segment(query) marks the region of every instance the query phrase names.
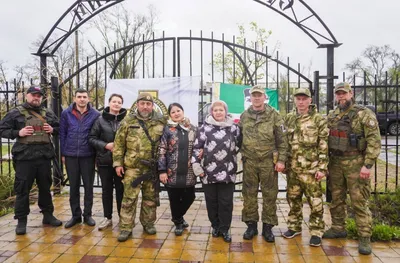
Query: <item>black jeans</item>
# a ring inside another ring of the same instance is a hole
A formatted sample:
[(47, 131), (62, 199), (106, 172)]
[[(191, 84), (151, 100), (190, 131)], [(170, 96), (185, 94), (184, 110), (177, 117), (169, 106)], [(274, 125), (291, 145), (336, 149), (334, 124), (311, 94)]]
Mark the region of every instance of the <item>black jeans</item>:
[(121, 206), (123, 195), (124, 188), (122, 182), (122, 177), (117, 176), (115, 169), (111, 166), (98, 166), (98, 171), (101, 179), (102, 187), (102, 200), (104, 215), (105, 218), (111, 219), (113, 210), (113, 187), (115, 187), (116, 195), (116, 199), (118, 215), (120, 214)]
[(15, 219), (21, 218), (26, 216), (30, 213), (29, 204), (29, 194), (35, 179), (39, 190), (38, 199), (38, 205), (42, 212), (46, 212), (53, 213), (54, 209), (50, 188), (52, 183), (51, 170), (51, 159), (35, 159), (37, 160), (23, 161), (16, 161), (15, 166), (16, 173), (15, 175), (14, 190), (16, 194), (15, 209)]
[(207, 210), (209, 219), (213, 228), (218, 229), (222, 233), (226, 233), (229, 229), (232, 221), (233, 203), (233, 195), (235, 186), (234, 183), (215, 183), (211, 184), (203, 184), (204, 193), (205, 197)]
[(175, 224), (175, 225), (184, 223), (183, 222), (183, 217), (189, 209), (195, 198), (195, 187), (193, 186), (194, 187), (182, 188), (174, 188), (168, 187), (166, 188), (168, 193), (170, 205), (171, 210), (172, 220)]
[(82, 215), (82, 211), (80, 205), (80, 190), (81, 178), (82, 178), (84, 189), (84, 209), (83, 216), (87, 217), (92, 215), (93, 197), (93, 188), (95, 172), (95, 156), (87, 157), (71, 157), (65, 156), (65, 164), (70, 184), (70, 204), (73, 218), (80, 218)]

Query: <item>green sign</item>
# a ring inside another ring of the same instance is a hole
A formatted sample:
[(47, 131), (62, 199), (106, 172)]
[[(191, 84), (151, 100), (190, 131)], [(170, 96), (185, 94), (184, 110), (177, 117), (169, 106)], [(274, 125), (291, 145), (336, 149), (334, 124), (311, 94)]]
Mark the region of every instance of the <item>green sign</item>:
[[(220, 99), (226, 102), (228, 106), (230, 113), (236, 114), (240, 114), (245, 110), (251, 105), (250, 96), (250, 86), (242, 85), (230, 84), (220, 83)], [(277, 110), (279, 110), (278, 97), (277, 90), (265, 88), (267, 97), (266, 103), (273, 107)]]

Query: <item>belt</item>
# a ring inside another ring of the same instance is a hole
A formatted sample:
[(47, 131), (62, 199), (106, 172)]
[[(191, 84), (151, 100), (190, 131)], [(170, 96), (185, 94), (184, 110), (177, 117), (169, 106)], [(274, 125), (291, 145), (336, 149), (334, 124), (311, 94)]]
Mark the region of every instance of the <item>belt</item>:
[(358, 151), (351, 151), (345, 152), (337, 151), (333, 151), (329, 153), (333, 156), (352, 156), (361, 155), (362, 153)]
[(267, 160), (272, 160), (273, 158), (272, 153), (271, 155), (267, 155), (263, 157), (242, 157), (242, 161), (251, 160), (249, 161), (256, 162), (263, 162)]

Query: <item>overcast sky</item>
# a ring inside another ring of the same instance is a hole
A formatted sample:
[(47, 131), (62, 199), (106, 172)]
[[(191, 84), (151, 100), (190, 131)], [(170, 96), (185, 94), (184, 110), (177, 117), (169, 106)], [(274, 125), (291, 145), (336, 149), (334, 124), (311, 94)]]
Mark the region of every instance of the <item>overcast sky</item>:
[[(292, 63), (306, 65), (312, 62), (312, 71), (319, 70), (324, 74), (326, 69), (326, 50), (317, 48), (315, 43), (299, 29), (283, 17), (269, 9), (251, 0), (203, 0), (199, 1), (187, 0), (125, 0), (127, 7), (137, 13), (144, 12), (149, 4), (153, 4), (159, 12), (159, 23), (156, 29), (165, 31), (167, 36), (187, 36), (190, 29), (195, 33), (203, 30), (204, 35), (209, 36), (212, 30), (216, 35), (224, 33), (229, 36), (237, 33), (237, 24), (242, 23), (247, 24), (253, 20), (261, 26), (272, 31), (271, 43), (281, 42), (280, 51), (285, 56), (289, 56)], [(340, 73), (343, 69), (345, 64), (361, 54), (362, 50), (371, 45), (381, 45), (388, 44), (400, 53), (400, 37), (398, 13), (400, 9), (400, 0), (306, 0), (307, 4), (312, 7), (332, 31), (338, 41), (344, 44), (335, 51), (335, 73)], [(0, 60), (6, 61), (8, 68), (26, 63), (31, 59), (30, 50), (31, 43), (41, 35), (46, 35), (52, 26), (57, 20), (76, 0), (13, 0), (11, 1), (2, 1), (0, 11), (1, 38), (0, 43)], [(90, 35), (85, 37), (90, 40)]]

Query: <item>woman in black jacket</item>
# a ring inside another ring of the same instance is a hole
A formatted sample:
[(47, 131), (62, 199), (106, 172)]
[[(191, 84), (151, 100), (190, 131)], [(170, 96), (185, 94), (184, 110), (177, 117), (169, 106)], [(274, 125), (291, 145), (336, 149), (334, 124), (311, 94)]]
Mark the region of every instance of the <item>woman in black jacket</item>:
[(175, 235), (180, 236), (185, 228), (189, 226), (183, 217), (195, 199), (195, 189), (196, 179), (190, 162), (193, 143), (195, 139), (197, 130), (184, 115), (183, 107), (178, 103), (171, 103), (168, 108), (168, 113), (170, 117), (162, 135), (159, 147), (159, 156), (158, 165), (160, 181), (165, 184), (169, 197), (172, 219), (175, 225)]
[(89, 142), (96, 150), (96, 162), (102, 185), (102, 200), (105, 219), (100, 224), (98, 230), (102, 230), (113, 224), (112, 223), (113, 201), (113, 186), (115, 186), (116, 192), (116, 198), (118, 214), (120, 213), (121, 206), (123, 195), (123, 190), (122, 177), (118, 177), (112, 165), (112, 153), (114, 146), (114, 139), (116, 132), (120, 125), (120, 123), (127, 113), (126, 109), (122, 108), (123, 98), (120, 94), (112, 94), (109, 99), (109, 106), (105, 108), (102, 114), (95, 122), (92, 127), (89, 137)]

